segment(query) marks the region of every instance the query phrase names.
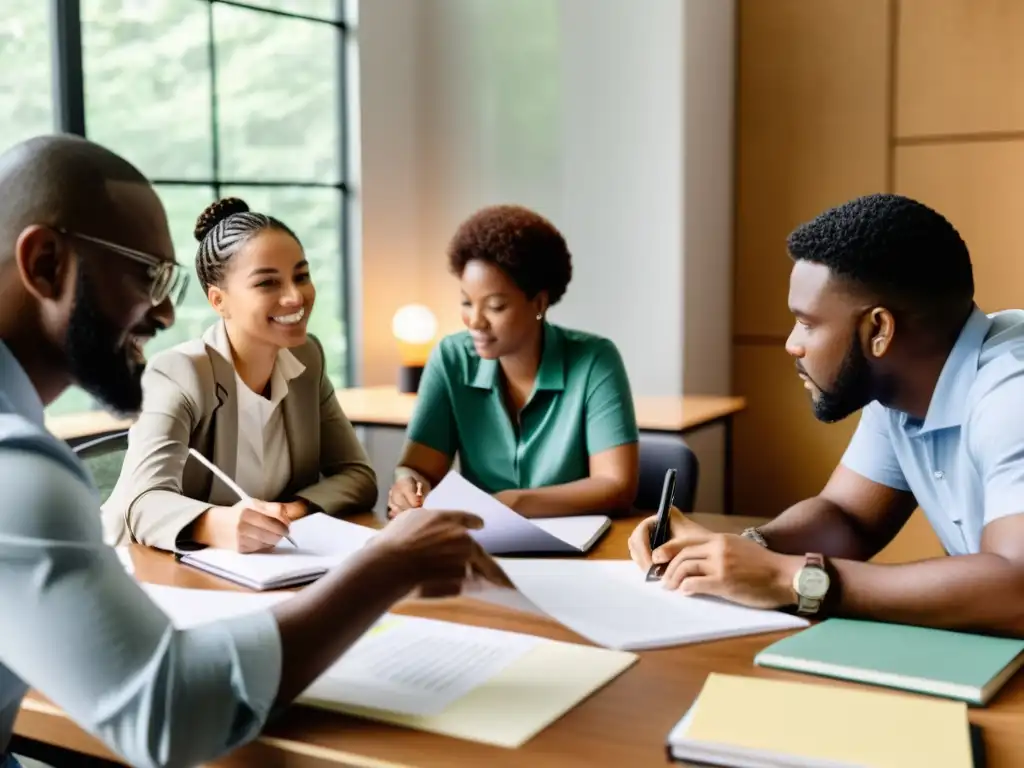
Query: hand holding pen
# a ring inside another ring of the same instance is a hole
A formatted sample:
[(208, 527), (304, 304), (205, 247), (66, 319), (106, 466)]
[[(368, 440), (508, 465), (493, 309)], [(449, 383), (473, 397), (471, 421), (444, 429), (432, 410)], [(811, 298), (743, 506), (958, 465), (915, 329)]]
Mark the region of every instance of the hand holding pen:
[(424, 496), (423, 482), (410, 475), (405, 475), (397, 479), (389, 491), (387, 509), (388, 517), (392, 518), (408, 509), (419, 508), (423, 506)]
[(288, 533), (291, 520), (288, 516), (284, 504), (253, 499), (222, 470), (195, 449), (190, 449), (190, 454), (206, 467), (239, 497), (239, 502), (231, 507), (213, 507), (197, 519), (193, 527), (193, 537), (197, 542), (220, 548), (233, 549), (242, 552), (259, 552), (274, 548), (283, 537), (294, 547), (298, 546)]

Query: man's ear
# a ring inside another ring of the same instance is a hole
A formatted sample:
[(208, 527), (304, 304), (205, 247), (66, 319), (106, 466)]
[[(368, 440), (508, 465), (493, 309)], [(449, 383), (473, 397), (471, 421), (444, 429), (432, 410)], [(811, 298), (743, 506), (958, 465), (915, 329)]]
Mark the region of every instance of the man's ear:
[(59, 301), (65, 296), (66, 292), (74, 290), (75, 261), (69, 249), (64, 246), (58, 233), (45, 226), (33, 225), (23, 230), (16, 240), (14, 256), (20, 278), (28, 292), (41, 301)]
[(895, 331), (895, 320), (891, 312), (883, 307), (874, 307), (868, 314), (866, 319), (868, 324), (868, 349), (870, 356), (879, 359), (883, 357), (891, 347)]

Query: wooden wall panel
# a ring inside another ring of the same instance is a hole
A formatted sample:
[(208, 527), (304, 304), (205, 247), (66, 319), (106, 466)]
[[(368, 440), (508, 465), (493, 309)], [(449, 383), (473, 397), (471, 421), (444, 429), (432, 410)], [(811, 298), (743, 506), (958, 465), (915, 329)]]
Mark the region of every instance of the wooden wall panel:
[(990, 132), (1024, 131), (1024, 15), (1024, 3), (1019, 0), (899, 0), (899, 32), (897, 48), (897, 67), (896, 133), (898, 137), (928, 136)]
[(885, 189), (889, 131), (889, 36), (890, 6), (888, 0), (743, 0), (739, 3), (736, 245), (734, 334), (786, 336), (792, 321), (787, 309), (789, 263), (784, 241), (791, 228), (824, 209), (858, 195)]
[(979, 305), (987, 311), (1024, 306), (1024, 247), (1020, 222), (1022, 191), (1024, 183), (1024, 140), (1018, 141), (943, 144), (899, 147), (896, 152), (896, 191), (922, 201), (945, 215), (961, 233), (971, 252)]
[(819, 492), (840, 459), (859, 419), (857, 415), (837, 424), (823, 424), (814, 418), (807, 393), (795, 372), (793, 361), (780, 344), (776, 346), (756, 345), (735, 345), (733, 364), (737, 381), (748, 385), (740, 389), (748, 401), (748, 409), (736, 418), (734, 452), (734, 507), (737, 514), (773, 516), (792, 504)]

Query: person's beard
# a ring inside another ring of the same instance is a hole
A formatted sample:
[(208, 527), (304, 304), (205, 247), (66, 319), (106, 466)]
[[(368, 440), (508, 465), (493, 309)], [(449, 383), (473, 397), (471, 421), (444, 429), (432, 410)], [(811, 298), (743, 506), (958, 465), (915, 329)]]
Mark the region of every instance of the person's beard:
[(88, 276), (86, 268), (81, 268), (78, 274), (74, 304), (65, 342), (65, 351), (70, 372), (75, 383), (111, 410), (123, 415), (138, 413), (142, 404), (142, 389), (141, 382), (143, 367), (130, 360), (128, 350), (120, 343), (123, 333), (102, 312), (97, 292)]
[(820, 386), (809, 377), (798, 361), (797, 368), (818, 389), (818, 396), (812, 399), (812, 406), (815, 417), (822, 422), (831, 423), (841, 421), (865, 406), (880, 396), (879, 385), (869, 362), (855, 336), (830, 390)]

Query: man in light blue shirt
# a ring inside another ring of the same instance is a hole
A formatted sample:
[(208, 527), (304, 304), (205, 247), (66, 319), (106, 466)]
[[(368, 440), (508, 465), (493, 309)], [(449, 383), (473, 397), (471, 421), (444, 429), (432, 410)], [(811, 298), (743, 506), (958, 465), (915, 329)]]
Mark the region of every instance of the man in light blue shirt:
[(21, 143), (0, 156), (0, 615), (0, 765), (17, 763), (6, 752), (20, 703), (29, 685), (40, 691), (133, 766), (193, 765), (210, 760), (257, 736), (272, 709), (288, 705), (396, 601), (418, 586), (431, 595), (457, 594), (468, 568), (500, 582), (501, 574), (468, 534), (481, 521), (463, 513), (425, 511), (393, 523), (344, 566), (269, 610), (180, 632), (126, 572), (112, 549), (102, 543), (98, 494), (72, 451), (45, 430), (43, 408), (68, 386), (77, 383), (121, 412), (137, 411), (141, 403), (142, 342), (174, 321), (173, 305), (184, 287), (182, 269), (175, 263), (165, 213), (153, 189), (132, 165), (97, 145), (71, 136), (48, 136)]
[[(687, 520), (673, 520), (673, 540), (652, 554), (644, 540), (650, 521), (640, 525), (629, 543), (632, 556), (643, 566), (667, 561), (664, 585), (691, 594), (712, 594), (759, 607), (795, 606), (803, 614), (843, 614), (896, 622), (1024, 636), (1024, 454), (1024, 311), (985, 314), (975, 305), (972, 267), (966, 246), (950, 222), (923, 204), (898, 195), (869, 195), (830, 210), (792, 232), (788, 245), (794, 262), (788, 302), (797, 322), (787, 344), (819, 419), (831, 423), (863, 409), (858, 428), (840, 464), (820, 494), (793, 506), (768, 524), (738, 536), (715, 536)], [(921, 507), (951, 557), (898, 565), (866, 563), (894, 537), (917, 506)]]

